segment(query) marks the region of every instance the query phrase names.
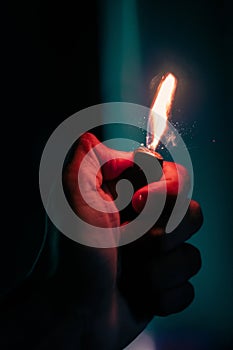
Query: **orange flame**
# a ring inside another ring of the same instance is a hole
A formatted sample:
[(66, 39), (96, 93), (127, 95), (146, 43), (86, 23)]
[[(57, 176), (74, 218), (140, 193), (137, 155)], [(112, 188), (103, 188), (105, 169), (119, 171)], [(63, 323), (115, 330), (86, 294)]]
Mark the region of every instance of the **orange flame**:
[(156, 91), (152, 105), (151, 110), (148, 121), (148, 128), (147, 147), (150, 149), (155, 150), (158, 144), (161, 137), (166, 130), (168, 117), (169, 117), (174, 97), (177, 84), (177, 80), (173, 74), (169, 73), (162, 78), (160, 83)]

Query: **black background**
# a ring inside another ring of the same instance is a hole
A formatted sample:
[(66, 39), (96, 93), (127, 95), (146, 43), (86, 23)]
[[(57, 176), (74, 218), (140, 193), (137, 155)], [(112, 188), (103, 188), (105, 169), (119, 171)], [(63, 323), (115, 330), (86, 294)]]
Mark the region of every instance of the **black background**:
[[(100, 10), (105, 1), (82, 2), (67, 0), (69, 1), (41, 1), (9, 3), (7, 9), (3, 11), (2, 50), (2, 134), (2, 202), (4, 206), (2, 217), (3, 228), (1, 236), (3, 251), (0, 255), (3, 259), (2, 270), (2, 286), (14, 286), (18, 277), (24, 275), (30, 266), (43, 233), (44, 211), (40, 200), (38, 184), (38, 173), (40, 157), (46, 141), (54, 129), (66, 118), (81, 109), (102, 102), (107, 102), (101, 94), (101, 76), (100, 72), (101, 56)], [(226, 256), (225, 266), (219, 272), (214, 265), (208, 272), (219, 274), (223, 269), (229, 284), (220, 286), (223, 281), (210, 275), (210, 280), (216, 288), (215, 293), (223, 293), (227, 288), (226, 297), (230, 303), (229, 291), (232, 286), (231, 265), (232, 241), (229, 216), (231, 212), (229, 195), (231, 191), (232, 123), (231, 101), (232, 91), (232, 30), (229, 5), (220, 1), (190, 1), (164, 2), (138, 0), (137, 4), (138, 8), (143, 72), (141, 98), (136, 103), (148, 104), (148, 84), (153, 75), (168, 70), (172, 64), (173, 70), (182, 76), (181, 91), (177, 101), (177, 106), (182, 106), (182, 113), (178, 114), (178, 120), (188, 113), (191, 121), (197, 119), (199, 124), (194, 144), (193, 161), (198, 171), (196, 182), (200, 184), (195, 193), (198, 200), (202, 201), (206, 215), (210, 220), (217, 215), (216, 222), (205, 229), (209, 237), (203, 244), (211, 241), (210, 229), (216, 229), (216, 236), (223, 235), (222, 251), (216, 256), (218, 239), (211, 243), (216, 249), (211, 252), (211, 263), (219, 262), (218, 267)], [(223, 304), (223, 313), (214, 312), (214, 302), (207, 307), (206, 328), (217, 331), (222, 322), (229, 338), (229, 304)], [(193, 313), (193, 323), (197, 325), (198, 311)], [(203, 300), (208, 299), (208, 290), (203, 290)], [(190, 89), (183, 100), (182, 93), (186, 88)], [(214, 316), (217, 320), (216, 325), (212, 325)], [(215, 145), (211, 144), (212, 139), (218, 140)], [(210, 205), (215, 198), (214, 208)], [(203, 250), (213, 249), (204, 246)], [(226, 255), (224, 248), (229, 247)]]

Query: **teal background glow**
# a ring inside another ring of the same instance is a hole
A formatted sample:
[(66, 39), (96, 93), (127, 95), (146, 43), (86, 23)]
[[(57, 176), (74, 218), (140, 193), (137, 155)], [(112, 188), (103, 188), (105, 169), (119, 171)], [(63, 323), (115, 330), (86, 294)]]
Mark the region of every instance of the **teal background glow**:
[[(203, 266), (201, 270), (192, 280), (196, 293), (195, 301), (183, 312), (164, 318), (155, 318), (148, 327), (155, 339), (158, 349), (226, 349), (232, 345), (233, 284), (232, 263), (233, 250), (232, 223), (230, 207), (230, 194), (232, 173), (230, 163), (232, 156), (231, 134), (232, 124), (227, 100), (230, 83), (225, 80), (227, 68), (230, 62), (223, 54), (224, 46), (222, 36), (225, 32), (224, 28), (220, 30), (216, 23), (222, 12), (214, 5), (209, 7), (197, 3), (193, 6), (185, 3), (160, 4), (150, 1), (122, 0), (115, 2), (101, 1), (101, 44), (102, 54), (100, 62), (101, 68), (101, 89), (103, 102), (124, 101), (137, 103), (149, 106), (153, 92), (149, 89), (151, 78), (170, 70), (178, 77), (178, 88), (171, 121), (177, 122), (178, 128), (189, 149), (194, 169), (194, 198), (200, 203), (204, 214), (204, 224), (200, 231), (189, 241), (201, 250)], [(113, 131), (111, 137), (116, 136)]]

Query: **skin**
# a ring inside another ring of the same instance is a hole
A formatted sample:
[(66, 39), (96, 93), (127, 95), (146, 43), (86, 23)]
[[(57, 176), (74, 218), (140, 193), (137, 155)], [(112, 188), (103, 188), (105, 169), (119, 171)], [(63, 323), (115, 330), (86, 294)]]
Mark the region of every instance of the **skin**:
[[(134, 339), (146, 326), (151, 319), (156, 315), (164, 316), (181, 311), (191, 303), (194, 297), (194, 289), (188, 280), (197, 273), (201, 266), (200, 252), (193, 246), (185, 242), (201, 227), (203, 219), (199, 204), (192, 200), (184, 218), (178, 227), (168, 236), (164, 235), (165, 226), (178, 194), (178, 175), (179, 173), (181, 185), (179, 190), (186, 194), (189, 188), (189, 179), (186, 169), (179, 165), (169, 162), (164, 162), (162, 178), (158, 181), (138, 190), (132, 198), (133, 208), (139, 213), (144, 206), (148, 193), (156, 202), (164, 189), (164, 183), (167, 188), (167, 197), (165, 207), (161, 216), (153, 228), (141, 238), (127, 245), (117, 248), (95, 248), (87, 247), (63, 238), (68, 246), (72, 246), (71, 253), (65, 267), (67, 285), (72, 286), (76, 299), (77, 309), (80, 301), (80, 308), (85, 310), (85, 316), (88, 320), (82, 334), (82, 348), (122, 349)], [(83, 159), (87, 152), (91, 151), (89, 163), (85, 165), (85, 180), (82, 185), (87, 184), (88, 188), (84, 188), (85, 193), (91, 196), (90, 186), (97, 189), (99, 195), (106, 200), (112, 202), (114, 194), (112, 189), (117, 177), (125, 170), (132, 165), (133, 153), (123, 153), (128, 159), (122, 159), (122, 152), (110, 149), (105, 146), (92, 134), (86, 133), (80, 139), (67, 166), (64, 170), (63, 182), (65, 192), (71, 206), (75, 213), (88, 222), (96, 226), (105, 227), (118, 226), (122, 224), (119, 212), (112, 214), (97, 211), (89, 206), (82, 197), (77, 181), (77, 174)], [(74, 286), (73, 275), (68, 272), (75, 269), (79, 281), (77, 291)], [(96, 182), (92, 181), (92, 174), (99, 166), (100, 159), (103, 165), (98, 174)], [(110, 153), (117, 159), (105, 163), (106, 155)], [(97, 151), (92, 148), (99, 144)]]
[[(194, 297), (194, 289), (188, 280), (197, 273), (201, 266), (200, 253), (195, 247), (185, 242), (201, 227), (203, 219), (200, 206), (192, 200), (186, 214), (179, 226), (169, 235), (164, 234), (165, 227), (179, 191), (185, 196), (189, 188), (189, 178), (187, 172), (182, 166), (164, 161), (163, 174), (160, 180), (140, 189), (133, 195), (132, 202), (135, 211), (139, 212), (143, 209), (147, 196), (151, 196), (155, 207), (166, 185), (167, 195), (165, 206), (160, 218), (148, 232), (132, 243), (116, 248), (94, 248), (77, 243), (62, 234), (48, 221), (48, 241), (51, 245), (44, 253), (38, 262), (35, 270), (39, 271), (40, 265), (45, 267), (56, 261), (54, 272), (46, 277), (46, 271), (42, 269), (39, 276), (34, 272), (30, 278), (1, 304), (1, 321), (0, 347), (10, 349), (20, 348), (42, 350), (53, 349), (64, 350), (85, 349), (120, 350), (127, 346), (147, 325), (155, 315), (164, 316), (181, 311), (191, 303)], [(77, 173), (81, 171), (82, 185), (86, 198), (97, 204), (102, 203), (98, 198), (102, 197), (114, 208), (114, 186), (121, 173), (133, 165), (133, 154), (116, 151), (106, 147), (92, 134), (86, 132), (75, 146), (63, 173), (63, 185), (66, 196), (74, 212), (84, 220), (94, 225), (98, 237), (98, 227), (113, 227), (125, 224), (116, 208), (114, 215), (98, 211), (90, 207), (81, 195), (77, 180)], [(90, 150), (90, 157), (84, 168), (80, 169), (83, 158)], [(46, 255), (46, 251), (56, 252), (51, 259)], [(107, 154), (116, 159), (105, 163)], [(98, 149), (92, 150), (98, 144)], [(103, 165), (100, 169), (100, 160)], [(178, 174), (180, 182), (178, 187)]]

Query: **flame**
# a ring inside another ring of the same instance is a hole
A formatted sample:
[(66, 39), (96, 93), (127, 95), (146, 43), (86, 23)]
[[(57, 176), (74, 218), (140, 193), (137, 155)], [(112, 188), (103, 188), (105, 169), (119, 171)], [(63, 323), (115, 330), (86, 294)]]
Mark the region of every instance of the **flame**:
[(162, 77), (161, 81), (156, 91), (148, 121), (148, 126), (147, 147), (150, 149), (155, 150), (158, 144), (161, 137), (166, 130), (168, 117), (169, 117), (174, 97), (177, 84), (177, 80), (173, 74), (169, 73)]

